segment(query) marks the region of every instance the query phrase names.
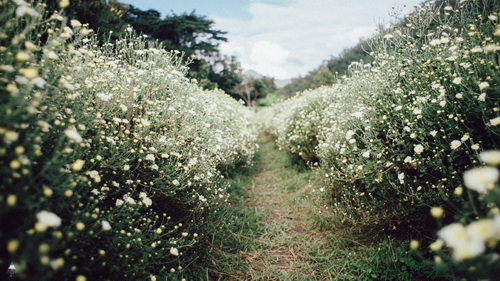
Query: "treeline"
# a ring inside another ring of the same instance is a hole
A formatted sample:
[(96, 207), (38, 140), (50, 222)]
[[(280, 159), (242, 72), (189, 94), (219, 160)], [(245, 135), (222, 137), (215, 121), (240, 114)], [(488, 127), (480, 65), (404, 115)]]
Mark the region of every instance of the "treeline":
[(354, 61), (362, 61), (366, 63), (372, 62), (373, 60), (368, 51), (370, 47), (369, 46), (368, 41), (363, 40), (356, 45), (350, 48), (344, 50), (341, 54), (326, 61), (317, 68), (307, 74), (306, 76), (293, 79), (291, 83), (278, 90), (277, 94), (284, 96), (291, 96), (296, 93), (304, 91), (304, 90), (317, 88), (321, 86), (326, 86), (334, 84), (338, 77), (345, 75), (349, 72), (349, 65)]
[[(114, 0), (107, 1), (97, 0), (75, 0), (62, 12), (70, 19), (77, 19), (81, 22), (86, 24), (97, 33), (102, 42), (109, 40), (116, 40), (126, 32), (127, 28), (131, 27), (136, 33), (141, 34), (151, 40), (160, 42), (165, 50), (177, 50), (179, 55), (189, 64), (188, 78), (196, 79), (200, 86), (207, 90), (220, 89), (236, 99), (245, 101), (247, 105), (255, 104), (257, 99), (265, 97), (267, 93), (275, 90), (274, 81), (270, 77), (258, 78), (246, 77), (243, 73), (240, 64), (235, 57), (229, 57), (220, 53), (219, 46), (221, 42), (226, 42), (225, 32), (215, 28), (213, 20), (195, 13), (171, 14), (162, 17), (159, 11), (151, 9), (145, 10)], [(46, 3), (49, 14), (59, 9), (58, 0), (48, 0)]]

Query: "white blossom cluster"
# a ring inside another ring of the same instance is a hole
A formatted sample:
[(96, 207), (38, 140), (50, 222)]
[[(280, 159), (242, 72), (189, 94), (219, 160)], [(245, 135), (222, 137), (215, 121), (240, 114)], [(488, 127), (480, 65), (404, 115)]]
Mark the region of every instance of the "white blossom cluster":
[[(208, 215), (213, 219), (217, 206), (225, 204), (228, 196), (221, 172), (226, 166), (250, 164), (257, 148), (255, 127), (252, 123), (253, 113), (221, 91), (205, 91), (185, 76), (187, 70), (179, 53), (166, 51), (158, 44), (135, 35), (129, 27), (118, 41), (98, 42), (93, 30), (75, 19), (68, 19), (57, 13), (44, 17), (45, 4), (20, 0), (0, 1), (0, 82), (1, 86), (0, 125), (0, 212), (2, 216), (13, 216), (19, 220), (4, 238), (7, 242), (8, 262), (14, 262), (20, 274), (40, 274), (27, 279), (55, 278), (84, 280), (85, 276), (101, 279), (119, 278), (142, 279), (151, 276), (166, 277), (183, 271), (182, 266), (196, 260), (196, 256), (187, 254), (203, 233)], [(69, 1), (57, 1), (60, 9), (70, 5)]]

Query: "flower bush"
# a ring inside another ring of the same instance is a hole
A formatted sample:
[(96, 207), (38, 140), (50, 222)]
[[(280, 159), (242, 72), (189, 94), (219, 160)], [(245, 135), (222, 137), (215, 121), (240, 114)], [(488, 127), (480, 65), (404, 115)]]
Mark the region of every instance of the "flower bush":
[[(135, 34), (129, 27), (123, 38), (115, 42), (97, 42), (94, 32), (76, 19), (67, 19), (59, 13), (45, 16), (43, 2), (0, 1), (0, 84), (0, 174), (1, 268), (14, 262), (19, 278), (42, 280), (85, 280), (89, 277), (105, 280), (123, 278), (128, 280), (165, 278), (175, 280), (190, 276), (188, 265), (195, 262), (202, 253), (207, 219), (213, 219), (218, 207), (225, 204), (228, 195), (221, 171), (225, 166), (250, 164), (256, 148), (256, 132), (250, 121), (253, 113), (221, 91), (204, 91), (184, 76), (187, 70), (178, 53), (164, 51), (161, 46)], [(61, 8), (68, 6), (68, 1), (58, 1)]]
[(496, 1), (460, 1), (453, 5), (436, 5), (431, 1), (419, 7), (401, 23), (381, 32), (371, 40), (373, 64), (354, 63), (350, 68), (350, 75), (337, 78), (335, 85), (307, 91), (267, 110), (268, 121), (265, 127), (278, 136), (278, 146), (300, 155), (307, 161), (316, 158), (325, 179), (325, 186), (331, 190), (331, 215), (334, 224), (355, 226), (361, 236), (368, 238), (379, 235), (389, 235), (406, 238), (433, 236), (439, 225), (432, 219), (429, 209), (438, 206), (447, 214), (442, 223), (456, 220), (467, 221), (488, 214), (488, 203), (475, 204), (479, 194), (468, 192), (459, 197), (453, 195), (462, 189), (462, 174), (477, 165), (480, 152), (499, 149), (499, 91), (498, 58), (500, 31), (498, 17), (500, 6)]

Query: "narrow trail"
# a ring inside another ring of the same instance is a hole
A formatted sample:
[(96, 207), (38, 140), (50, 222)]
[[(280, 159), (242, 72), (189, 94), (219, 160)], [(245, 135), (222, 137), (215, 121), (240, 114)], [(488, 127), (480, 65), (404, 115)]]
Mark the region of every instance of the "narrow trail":
[(318, 249), (318, 245), (324, 244), (325, 238), (319, 231), (313, 229), (308, 218), (308, 211), (312, 210), (311, 202), (306, 195), (313, 187), (307, 173), (300, 173), (292, 164), (286, 153), (279, 150), (269, 136), (261, 136), (260, 144), (261, 148), (258, 157), (259, 172), (252, 181), (251, 186), (247, 188), (248, 199), (244, 204), (251, 208), (255, 208), (262, 217), (261, 223), (264, 230), (255, 242), (256, 247), (250, 251), (240, 253), (244, 261), (248, 266), (252, 280), (315, 280), (315, 268), (318, 262), (314, 260), (314, 249)]

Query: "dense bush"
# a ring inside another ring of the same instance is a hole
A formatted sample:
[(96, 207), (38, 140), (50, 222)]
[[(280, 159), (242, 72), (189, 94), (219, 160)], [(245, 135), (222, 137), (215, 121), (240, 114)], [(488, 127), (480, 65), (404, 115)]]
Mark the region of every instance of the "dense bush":
[[(436, 6), (431, 2), (419, 7), (407, 17), (405, 26), (396, 26), (370, 40), (374, 62), (368, 65), (354, 64), (350, 66), (351, 75), (331, 86), (305, 92), (267, 110), (267, 129), (277, 134), (279, 146), (301, 156), (308, 162), (317, 158), (332, 198), (334, 224), (354, 227), (366, 238), (381, 235), (390, 235), (406, 239), (423, 238), (422, 246), (430, 242), (423, 237), (434, 235), (440, 224), (457, 220), (466, 224), (479, 217), (490, 216), (499, 211), (479, 199), (483, 196), (473, 191), (463, 191), (462, 185), (464, 172), (479, 164), (478, 157), (481, 152), (499, 149), (499, 121), (500, 81), (498, 60), (500, 29), (498, 17), (500, 6), (497, 1), (461, 1), (454, 6)], [(437, 206), (443, 208), (445, 215), (438, 224), (431, 216), (429, 209)]]
[[(198, 242), (204, 238), (207, 218), (213, 219), (218, 205), (225, 204), (228, 194), (220, 170), (226, 166), (250, 163), (256, 148), (254, 129), (250, 122), (251, 112), (222, 92), (204, 91), (184, 76), (187, 70), (175, 54), (169, 53), (154, 43), (136, 36), (131, 28), (127, 29), (124, 37), (115, 42), (97, 42), (92, 30), (78, 21), (54, 14), (47, 18), (43, 15), (44, 5), (17, 0), (1, 2), (0, 27), (0, 176), (1, 268), (7, 269), (11, 262), (15, 264), (18, 278), (32, 280), (86, 280), (86, 276), (101, 280), (161, 278), (175, 280), (190, 276), (188, 265), (196, 262), (205, 247)], [(59, 1), (63, 9), (69, 1)]]

